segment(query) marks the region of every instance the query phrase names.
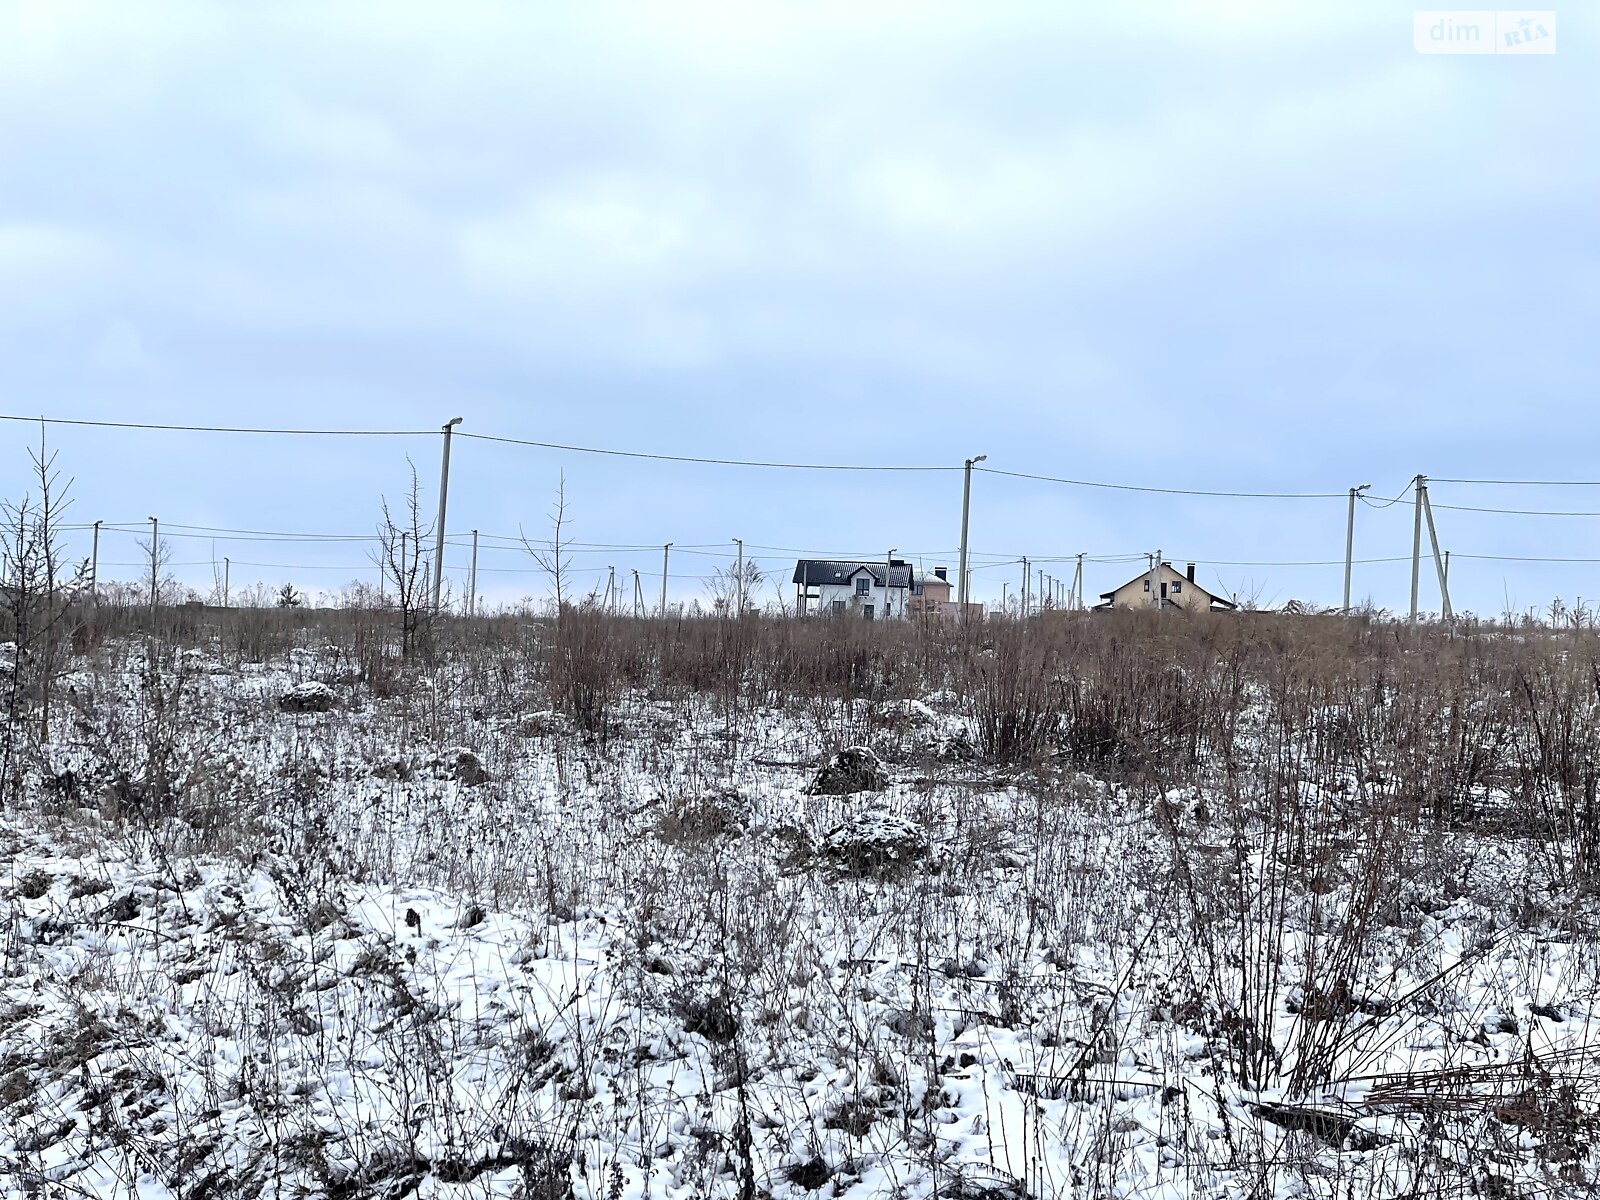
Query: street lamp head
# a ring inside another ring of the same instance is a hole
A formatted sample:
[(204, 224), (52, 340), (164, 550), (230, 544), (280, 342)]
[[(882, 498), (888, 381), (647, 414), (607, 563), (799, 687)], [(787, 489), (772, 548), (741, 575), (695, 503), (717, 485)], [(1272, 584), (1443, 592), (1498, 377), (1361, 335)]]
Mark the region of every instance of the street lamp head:
[(463, 419), (460, 415), (449, 420), (443, 427), (444, 430), (448, 430), (453, 427), (462, 423)]
[(1371, 489), (1373, 485), (1370, 483), (1365, 483), (1353, 489), (1358, 493), (1364, 492)]

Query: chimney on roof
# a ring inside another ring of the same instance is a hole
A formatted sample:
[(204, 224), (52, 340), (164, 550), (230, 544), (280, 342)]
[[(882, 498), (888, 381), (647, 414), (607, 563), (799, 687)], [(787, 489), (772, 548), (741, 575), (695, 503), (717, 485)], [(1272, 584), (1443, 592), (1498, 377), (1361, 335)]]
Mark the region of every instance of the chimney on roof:
[(1193, 562), (1188, 562), (1186, 572), (1187, 580), (1190, 584), (1194, 584), (1195, 580), (1195, 574), (1196, 564)]
[(907, 560), (895, 559), (890, 558), (890, 567), (903, 567), (908, 565)]
[(943, 566), (934, 567), (934, 574), (940, 580), (948, 582), (948, 568)]

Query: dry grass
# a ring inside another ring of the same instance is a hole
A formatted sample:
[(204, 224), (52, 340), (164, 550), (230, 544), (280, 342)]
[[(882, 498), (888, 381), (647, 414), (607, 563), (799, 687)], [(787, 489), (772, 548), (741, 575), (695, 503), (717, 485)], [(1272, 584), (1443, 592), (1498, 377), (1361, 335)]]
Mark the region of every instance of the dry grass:
[[(6, 804), (69, 844), (126, 846), (181, 900), (191, 860), (275, 865), (300, 933), (232, 930), (240, 1022), (320, 1029), (325, 943), (339, 936), (342, 890), (377, 881), (449, 889), (474, 913), (511, 909), (566, 923), (625, 898), (637, 1002), (696, 1038), (732, 1114), (700, 1135), (704, 1190), (746, 1196), (779, 1184), (761, 1172), (751, 1109), (759, 1068), (822, 1042), (858, 1076), (852, 1094), (815, 1112), (816, 1142), (782, 1168), (791, 1186), (817, 1181), (826, 1136), (923, 1148), (932, 1170), (942, 1083), (966, 1070), (951, 1039), (973, 1029), (1025, 1034), (1038, 1059), (1005, 1077), (1058, 1116), (1049, 1136), (1097, 1148), (1081, 1165), (1081, 1187), (1108, 1190), (1131, 1152), (1110, 1114), (1119, 1095), (1158, 1095), (1196, 1189), (1219, 1177), (1268, 1192), (1291, 1176), (1382, 1190), (1347, 1155), (1379, 1155), (1397, 1142), (1362, 1114), (1407, 1113), (1441, 1132), (1407, 1142), (1410, 1195), (1470, 1194), (1443, 1130), (1579, 1193), (1592, 1159), (1599, 1079), (1583, 1058), (1539, 1055), (1526, 1029), (1527, 1062), (1389, 1071), (1358, 1081), (1351, 1064), (1393, 1060), (1395, 1031), (1432, 1021), (1469, 1037), (1498, 1017), (1462, 981), (1517, 945), (1562, 939), (1591, 955), (1594, 887), (1600, 874), (1600, 634), (1524, 626), (1407, 627), (1368, 617), (1077, 615), (959, 628), (824, 620), (631, 620), (577, 607), (561, 618), (509, 615), (439, 622), (409, 655), (391, 612), (165, 609), (104, 605), (72, 623), (70, 688), (55, 691), (79, 764), (66, 773), (26, 711), (4, 727), (19, 779)], [(545, 1192), (580, 1140), (572, 1127), (519, 1127), (513, 1110), (483, 1116), (517, 1132), (488, 1158), (376, 1138), (348, 1195), (514, 1165)], [(763, 779), (799, 784), (832, 750), (867, 745), (915, 784), (871, 830), (898, 838), (893, 870), (845, 851), (869, 798), (812, 797), (808, 825), (778, 810)], [(360, 962), (420, 1094), (443, 1109), (449, 1043), (481, 1036), (454, 1016), (418, 1021), (428, 1002), (413, 965), (375, 941)], [(245, 679), (260, 662), (332, 685), (341, 705), (252, 756), (240, 740), (262, 736), (262, 713), (204, 687), (207, 670)], [(85, 1004), (82, 1024), (55, 1032), (48, 1063), (0, 1063), (0, 1096), (18, 1091), (18, 1073), (76, 1070), (134, 1036)], [(516, 1068), (581, 1109), (597, 1049), (529, 1030)], [(1454, 904), (1483, 908), (1481, 936), (1437, 971), (1424, 928)], [(1213, 1086), (1285, 1098), (1231, 1109), (1191, 1090), (1176, 1046), (1198, 1037)], [(916, 712), (964, 718), (976, 758), (945, 753)], [(331, 1181), (337, 1173), (304, 1121), (289, 1135), (263, 1132)], [(887, 1023), (862, 1015), (891, 961), (907, 980)], [(491, 767), (470, 791), (446, 781), (457, 745)], [(349, 772), (371, 779), (372, 821), (348, 827)], [(1047, 1194), (1063, 1180), (1012, 1172), (1006, 1194)], [(1336, 1112), (1325, 1097), (1360, 1082), (1368, 1110)], [(53, 879), (33, 873), (10, 884), (19, 902), (49, 894)], [(1089, 947), (1103, 958), (1093, 984), (1072, 973)], [(166, 1154), (157, 1134), (126, 1129), (128, 1144)], [(573, 1166), (602, 1195), (610, 1166)], [(254, 1195), (262, 1181), (239, 1173), (217, 1184)], [(1129, 1064), (1166, 1038), (1171, 1060)], [(825, 967), (835, 947), (870, 947)]]

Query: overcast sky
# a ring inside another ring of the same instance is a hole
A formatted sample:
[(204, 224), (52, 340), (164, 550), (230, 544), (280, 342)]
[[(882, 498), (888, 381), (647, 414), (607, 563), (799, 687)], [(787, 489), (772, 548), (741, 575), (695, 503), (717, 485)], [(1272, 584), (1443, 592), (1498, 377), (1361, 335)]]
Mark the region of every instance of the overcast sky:
[[(464, 431), (665, 454), (868, 464), (955, 465), (980, 452), (999, 470), (1183, 489), (1398, 494), (1412, 476), (1596, 480), (1600, 78), (1592, 5), (1559, 9), (1559, 52), (1542, 57), (1418, 55), (1410, 6), (1393, 3), (823, 4), (170, 4), (0, 4), (0, 412), (76, 419), (424, 430), (460, 414)], [(833, 474), (658, 463), (456, 441), (449, 529), (548, 536), (547, 509), (565, 471), (570, 536), (593, 544), (698, 546), (673, 558), (674, 596), (692, 599), (737, 536), (754, 545), (955, 563), (960, 474)], [(363, 535), (406, 486), (408, 452), (435, 504), (439, 438), (324, 440), (53, 428), (48, 436), (74, 486), (76, 519)], [(977, 598), (998, 600), (1018, 557), (1143, 555), (1199, 560), (1206, 585), (1266, 603), (1338, 601), (1343, 568), (1225, 565), (1343, 558), (1345, 502), (1155, 496), (977, 475), (971, 522)], [(1600, 511), (1600, 488), (1504, 488), (1435, 484), (1440, 541), (1456, 555), (1600, 557), (1600, 518), (1514, 517), (1446, 509), (1446, 505)], [(374, 572), (360, 543), (174, 541), (174, 574), (206, 588), (212, 559), (233, 558), (233, 579), (329, 588)], [(1456, 608), (1490, 612), (1600, 593), (1600, 563), (1559, 566), (1454, 558)], [(547, 590), (524, 552), (484, 545), (480, 589), (494, 601)], [(1358, 514), (1357, 557), (1409, 555), (1410, 507)], [(660, 554), (599, 550), (578, 557), (591, 581), (609, 564), (656, 594)], [(1409, 563), (1360, 565), (1356, 596), (1404, 609)], [(16, 500), (26, 488), (26, 426), (0, 425), (0, 494)], [(1090, 564), (1092, 594), (1132, 576), (1138, 564)], [(133, 536), (103, 542), (106, 564), (134, 562)], [(795, 554), (756, 550), (786, 587)]]

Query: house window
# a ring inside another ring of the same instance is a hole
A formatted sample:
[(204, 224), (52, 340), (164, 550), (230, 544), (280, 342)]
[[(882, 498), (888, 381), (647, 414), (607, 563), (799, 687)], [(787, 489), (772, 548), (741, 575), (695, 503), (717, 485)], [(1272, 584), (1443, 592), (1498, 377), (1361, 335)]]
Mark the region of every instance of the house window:
[(1171, 587), (1173, 594), (1180, 594), (1182, 590), (1182, 581), (1173, 581)]
[(845, 614), (847, 609), (847, 601), (837, 600), (831, 604), (833, 614), (837, 616), (841, 616)]
[(1151, 586), (1150, 579), (1146, 577), (1143, 584), (1143, 590), (1147, 593), (1151, 591)]
[(870, 576), (859, 576), (855, 581), (855, 594), (859, 596), (864, 596), (870, 593), (872, 582)]
[(862, 614), (865, 620), (874, 620), (875, 608), (874, 604), (865, 604), (862, 609)]

